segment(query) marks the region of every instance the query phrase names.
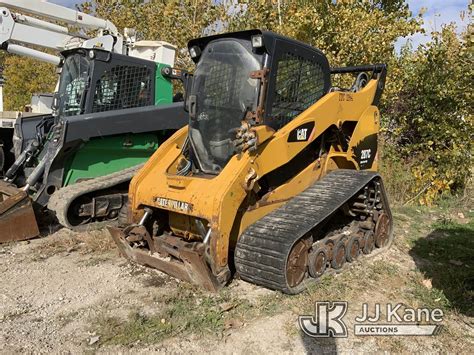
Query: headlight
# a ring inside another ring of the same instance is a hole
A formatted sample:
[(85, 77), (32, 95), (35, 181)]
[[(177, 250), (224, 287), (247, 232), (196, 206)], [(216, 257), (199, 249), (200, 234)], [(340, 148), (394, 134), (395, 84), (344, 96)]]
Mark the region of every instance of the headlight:
[(263, 36), (261, 35), (253, 35), (251, 39), (253, 49), (254, 48), (259, 48), (263, 47)]
[(201, 52), (200, 48), (198, 46), (194, 46), (192, 47), (191, 47), (189, 51), (191, 58), (196, 58), (200, 56)]

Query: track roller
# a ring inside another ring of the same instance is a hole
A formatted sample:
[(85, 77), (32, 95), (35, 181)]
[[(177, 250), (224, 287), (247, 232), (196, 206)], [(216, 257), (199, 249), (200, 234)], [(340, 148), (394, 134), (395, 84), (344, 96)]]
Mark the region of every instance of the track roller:
[(377, 222), (375, 228), (375, 244), (378, 248), (382, 248), (387, 245), (388, 241), (389, 241), (390, 231), (390, 220), (389, 216), (385, 213), (381, 213), (377, 220)]
[(375, 239), (374, 232), (372, 231), (367, 231), (364, 235), (364, 245), (363, 250), (362, 248), (364, 254), (369, 254), (374, 250), (375, 246)]
[(318, 278), (322, 276), (326, 269), (328, 262), (327, 249), (323, 247), (319, 247), (312, 251), (309, 255), (309, 260), (308, 269), (310, 276), (314, 278)]
[(345, 240), (343, 239), (339, 239), (335, 244), (333, 252), (333, 256), (331, 260), (331, 264), (332, 268), (336, 270), (341, 269), (344, 264), (346, 261), (346, 247)]
[(346, 247), (346, 258), (347, 262), (352, 262), (356, 260), (359, 257), (360, 253), (360, 240), (358, 236), (354, 234), (348, 241)]

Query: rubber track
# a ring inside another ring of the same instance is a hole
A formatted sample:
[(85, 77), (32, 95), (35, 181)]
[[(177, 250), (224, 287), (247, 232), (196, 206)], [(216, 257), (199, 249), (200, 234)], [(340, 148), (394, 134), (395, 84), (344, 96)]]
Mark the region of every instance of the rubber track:
[(286, 278), (286, 264), (288, 256), (294, 244), (312, 229), (331, 215), (372, 180), (380, 176), (376, 173), (368, 171), (344, 170), (337, 170), (330, 173), (282, 206), (267, 215), (248, 227), (240, 237), (235, 250), (235, 266), (242, 279), (258, 285), (288, 293), (296, 293), (300, 291), (288, 288)]
[(109, 174), (93, 179), (77, 183), (60, 189), (60, 190), (53, 194), (48, 203), (48, 209), (54, 212), (60, 224), (71, 229), (76, 228), (68, 222), (67, 213), (69, 207), (74, 200), (81, 196), (89, 193), (107, 189), (125, 182), (130, 181), (137, 172), (142, 168), (144, 164), (140, 164), (111, 174)]

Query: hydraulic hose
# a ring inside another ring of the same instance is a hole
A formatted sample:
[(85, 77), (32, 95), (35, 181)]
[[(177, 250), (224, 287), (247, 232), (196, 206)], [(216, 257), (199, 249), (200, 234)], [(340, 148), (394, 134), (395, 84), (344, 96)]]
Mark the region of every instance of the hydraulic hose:
[(13, 180), (16, 176), (18, 171), (31, 156), (35, 154), (39, 147), (39, 144), (37, 140), (33, 140), (31, 141), (30, 141), (26, 148), (18, 157), (6, 173), (5, 176), (4, 180), (7, 181), (13, 181)]
[(33, 186), (39, 179), (44, 173), (47, 160), (47, 154), (36, 167), (33, 171), (28, 177), (27, 181), (26, 182), (26, 186)]

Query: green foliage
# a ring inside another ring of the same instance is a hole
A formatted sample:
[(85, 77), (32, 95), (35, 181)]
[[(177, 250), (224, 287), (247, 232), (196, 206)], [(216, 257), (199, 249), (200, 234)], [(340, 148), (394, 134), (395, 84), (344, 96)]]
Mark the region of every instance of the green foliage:
[(390, 203), (394, 205), (401, 205), (412, 198), (416, 183), (411, 172), (412, 168), (416, 165), (414, 159), (405, 158), (400, 156), (395, 148), (389, 144), (384, 144), (383, 139), (379, 143), (379, 149), (381, 153), (379, 164), (379, 170), (383, 178), (386, 191), (389, 197)]
[[(342, 66), (377, 63), (386, 63), (391, 67), (395, 60), (394, 51), (395, 42), (399, 37), (403, 37), (421, 30), (419, 17), (412, 18), (407, 5), (402, 1), (340, 1), (324, 0), (312, 1), (293, 0), (289, 1), (281, 1), (280, 12), (275, 1), (243, 1), (239, 11), (227, 21), (231, 30), (239, 30), (253, 28), (260, 28), (274, 31), (295, 39), (308, 43), (322, 50), (328, 58), (331, 66)], [(397, 90), (397, 86), (393, 85), (397, 74), (390, 71), (387, 79), (386, 92), (393, 92)]]
[[(411, 18), (408, 6), (401, 1), (334, 1), (330, 0), (316, 1), (281, 1), (280, 12), (274, 1), (257, 1), (241, 2), (246, 4), (240, 8), (246, 13), (238, 13), (229, 19), (229, 30), (239, 30), (251, 28), (261, 28), (275, 31), (310, 44), (322, 49), (333, 66), (340, 65), (349, 65), (378, 62), (389, 62), (393, 57), (394, 42), (399, 37), (414, 33), (419, 27), (419, 19)], [(383, 3), (391, 3), (385, 7)]]
[(386, 135), (389, 143), (396, 148), (396, 157), (414, 162), (412, 172), (415, 179), (412, 194), (419, 194), (419, 203), (431, 205), (441, 193), (454, 192), (464, 189), (471, 174), (473, 148), (472, 143), (474, 135), (472, 103), (472, 83), (474, 79), (474, 67), (472, 43), (469, 39), (469, 30), (461, 36), (456, 35), (454, 26), (445, 26), (440, 33), (432, 33), (433, 40), (426, 45), (422, 46), (414, 52), (405, 49), (399, 59), (398, 67), (400, 68), (398, 81), (401, 85), (400, 89), (387, 99), (385, 112), (388, 118), (387, 131)]
[(471, 174), (473, 129), (472, 124), (472, 94), (473, 70), (472, 31), (468, 30), (461, 36), (457, 36), (455, 27), (447, 26), (439, 33), (433, 33), (433, 41), (413, 52), (406, 47), (399, 57), (395, 54), (394, 46), (397, 39), (415, 32), (423, 32), (420, 26), (422, 21), (421, 15), (413, 17), (404, 1), (303, 1), (280, 1), (279, 9), (276, 1), (244, 1), (235, 6), (234, 15), (227, 20), (230, 29), (237, 30), (256, 27), (272, 30), (321, 48), (328, 58), (332, 66), (340, 66), (386, 62), (389, 68), (382, 106), (382, 121), (386, 140), (383, 166), (389, 191), (394, 198), (401, 202), (417, 200), (423, 204), (432, 204), (442, 193), (463, 191)]
[(6, 55), (3, 62), (4, 70), (4, 74), (6, 81), (4, 88), (4, 107), (5, 111), (22, 111), (26, 105), (30, 103), (32, 94), (39, 93), (49, 93), (54, 91), (55, 85), (57, 80), (56, 69), (53, 65), (47, 63), (39, 62), (33, 59), (11, 55)]
[(137, 29), (138, 39), (151, 40), (159, 40), (168, 42), (178, 47), (176, 67), (185, 68), (192, 68), (192, 63), (187, 52), (187, 42), (191, 39), (216, 32), (221, 19), (225, 18), (225, 7), (217, 1), (209, 0), (157, 0), (153, 1), (133, 0), (118, 1), (114, 0), (96, 0), (91, 2), (84, 2), (80, 7), (83, 12), (93, 12), (95, 16), (110, 19), (122, 33), (125, 27)]

